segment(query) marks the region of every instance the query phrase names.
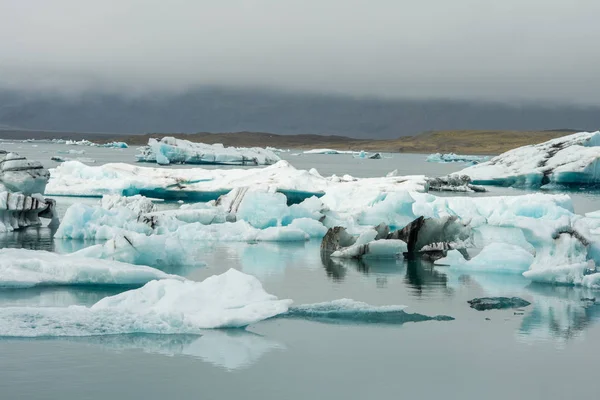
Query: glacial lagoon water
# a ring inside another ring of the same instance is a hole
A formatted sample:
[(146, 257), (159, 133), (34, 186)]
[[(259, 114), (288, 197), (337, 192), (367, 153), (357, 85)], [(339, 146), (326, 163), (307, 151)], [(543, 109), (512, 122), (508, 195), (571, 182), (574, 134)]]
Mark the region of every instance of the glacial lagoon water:
[[(258, 277), (267, 291), (281, 298), (292, 298), (297, 305), (348, 298), (376, 305), (404, 304), (409, 312), (431, 315), (449, 315), (454, 321), (409, 322), (395, 325), (366, 324), (359, 321), (340, 323), (294, 319), (272, 319), (249, 326), (246, 330), (219, 330), (200, 335), (122, 335), (70, 338), (0, 339), (0, 391), (3, 399), (166, 399), (228, 399), (232, 398), (337, 399), (406, 397), (410, 398), (491, 399), (524, 398), (534, 399), (597, 398), (597, 353), (600, 349), (600, 306), (581, 298), (595, 297), (595, 293), (579, 288), (535, 285), (518, 276), (454, 273), (419, 262), (387, 261), (321, 261), (318, 241), (298, 244), (242, 243), (190, 244), (199, 248), (197, 265), (168, 270), (198, 281), (233, 268)], [(291, 155), (294, 151), (281, 155), (298, 168), (317, 168), (322, 175), (347, 173), (359, 177), (380, 176), (396, 168), (400, 174), (443, 175), (462, 168), (462, 164), (438, 164), (425, 162), (426, 155), (394, 154), (380, 160), (355, 159), (348, 155)], [(19, 306), (43, 307), (90, 304), (125, 289), (56, 287), (0, 291), (0, 307)], [(120, 150), (37, 143), (0, 143), (2, 147), (41, 161), (50, 168), (58, 164), (48, 160), (59, 150), (86, 150), (84, 157), (95, 159), (97, 165), (107, 162), (134, 162), (135, 149)], [(50, 228), (40, 227), (0, 236), (0, 247), (20, 247), (68, 253), (93, 243), (54, 241)], [(521, 311), (477, 311), (470, 308), (466, 301), (480, 296), (519, 296), (533, 303)], [(600, 194), (593, 192), (571, 192), (578, 214), (600, 209)], [(57, 197), (59, 213), (64, 213), (70, 204), (77, 202), (96, 203), (98, 199)], [(523, 194), (522, 190), (493, 188), (489, 194)], [(177, 204), (159, 203), (166, 209)]]

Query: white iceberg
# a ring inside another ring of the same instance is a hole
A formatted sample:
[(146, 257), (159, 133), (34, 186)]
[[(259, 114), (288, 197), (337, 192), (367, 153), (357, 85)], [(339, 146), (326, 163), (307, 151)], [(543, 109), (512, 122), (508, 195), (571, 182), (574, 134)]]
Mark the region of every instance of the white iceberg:
[(155, 279), (181, 279), (176, 276), (170, 275), (156, 269), (144, 266), (137, 266), (113, 261), (97, 260), (80, 256), (64, 255), (43, 251), (38, 251), (22, 249), (0, 249), (0, 287), (7, 288), (24, 288), (38, 286), (69, 285), (141, 285)]
[(303, 154), (325, 154), (329, 155), (342, 154), (352, 154), (356, 155), (360, 154), (360, 152), (354, 151), (334, 150), (336, 149), (319, 148), (321, 149), (315, 149), (303, 151)]
[(197, 143), (171, 137), (165, 137), (160, 140), (150, 138), (146, 147), (141, 148), (141, 153), (136, 156), (138, 161), (151, 162), (155, 162), (162, 165), (167, 165), (172, 163), (179, 164), (213, 164), (236, 165), (266, 165), (273, 164), (280, 160), (279, 156), (270, 150), (256, 147), (252, 148), (243, 148), (225, 147), (221, 144), (215, 144), (211, 145), (202, 143)]
[(67, 145), (88, 146), (92, 147), (96, 147), (99, 145), (97, 144), (85, 139), (83, 139), (79, 141), (73, 140), (66, 140), (64, 143)]
[(525, 187), (540, 187), (546, 185), (556, 185), (571, 186), (592, 185), (600, 183), (600, 131), (594, 132), (582, 132), (555, 139), (539, 144), (520, 147), (509, 151), (497, 156), (486, 162), (469, 167), (456, 173), (460, 175), (468, 175), (474, 184)]
[(292, 300), (280, 300), (275, 296), (264, 291), (260, 282), (252, 276), (231, 269), (223, 274), (210, 277), (201, 282), (185, 281), (169, 279), (151, 281), (139, 289), (131, 290), (101, 300), (90, 307), (81, 306), (36, 308), (22, 307), (0, 308), (0, 336), (27, 337), (52, 336), (90, 336), (138, 333), (161, 334), (201, 334), (206, 329), (243, 327), (287, 312)]
[(138, 194), (154, 198), (203, 202), (214, 200), (236, 188), (251, 187), (256, 191), (280, 192), (286, 195), (289, 204), (297, 203), (312, 196), (320, 196), (330, 189), (338, 192), (345, 191), (339, 196), (351, 194), (359, 195), (367, 202), (376, 199), (381, 192), (414, 191), (426, 191), (427, 183), (424, 176), (395, 176), (376, 178), (355, 178), (348, 175), (341, 177), (323, 177), (314, 169), (309, 171), (296, 169), (286, 161), (280, 161), (273, 165), (261, 168), (249, 169), (205, 169), (201, 168), (179, 169), (148, 168), (127, 164), (107, 164), (95, 167), (72, 161), (62, 164), (50, 170), (51, 176), (46, 189), (46, 194), (51, 195), (80, 196), (93, 196), (100, 197), (106, 194), (115, 194), (127, 196)]

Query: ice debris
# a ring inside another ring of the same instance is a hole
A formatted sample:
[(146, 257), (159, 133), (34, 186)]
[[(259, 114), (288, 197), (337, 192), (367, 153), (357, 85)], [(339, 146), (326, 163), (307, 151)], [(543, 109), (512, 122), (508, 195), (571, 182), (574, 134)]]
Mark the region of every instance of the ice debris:
[(600, 183), (600, 131), (594, 132), (582, 132), (558, 138), (539, 144), (520, 147), (509, 151), (497, 156), (486, 162), (466, 168), (456, 173), (456, 175), (468, 175), (474, 184), (540, 188), (538, 187), (569, 186), (596, 185)]

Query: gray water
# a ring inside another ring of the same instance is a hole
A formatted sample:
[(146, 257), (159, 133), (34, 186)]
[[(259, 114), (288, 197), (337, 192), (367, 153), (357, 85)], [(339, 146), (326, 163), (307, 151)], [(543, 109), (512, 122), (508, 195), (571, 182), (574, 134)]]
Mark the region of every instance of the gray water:
[[(259, 278), (267, 291), (300, 304), (349, 298), (376, 305), (405, 304), (412, 313), (453, 316), (453, 321), (410, 322), (402, 325), (386, 325), (353, 323), (333, 324), (297, 319), (274, 319), (251, 325), (245, 330), (213, 331), (203, 336), (185, 335), (121, 335), (80, 338), (0, 339), (0, 392), (3, 399), (131, 399), (184, 399), (277, 398), (288, 399), (414, 398), (487, 399), (528, 398), (532, 399), (597, 398), (597, 353), (600, 348), (600, 306), (580, 300), (590, 294), (582, 289), (531, 284), (520, 277), (454, 273), (422, 263), (406, 263), (402, 261), (321, 261), (317, 241), (297, 244), (245, 243), (190, 244), (203, 250), (198, 264), (174, 271), (196, 281), (235, 268)], [(463, 165), (425, 163), (425, 155), (394, 154), (383, 160), (360, 160), (347, 155), (284, 155), (297, 168), (317, 168), (322, 175), (349, 173), (357, 177), (379, 176), (397, 168), (400, 174), (442, 175), (461, 169)], [(90, 305), (105, 296), (118, 293), (116, 288), (58, 288), (0, 291), (0, 307)], [(21, 247), (69, 253), (92, 243), (54, 241), (50, 229), (43, 227), (0, 236), (0, 247)], [(100, 164), (104, 162), (132, 162), (135, 149), (119, 150), (44, 144), (17, 143), (12, 149), (30, 158), (40, 160), (64, 148), (83, 149)], [(485, 295), (520, 296), (533, 303), (522, 311), (476, 311), (468, 307), (467, 300)], [(579, 192), (571, 194), (578, 213), (600, 209), (599, 194)], [(63, 213), (72, 202), (96, 203), (98, 199), (58, 198), (59, 211)], [(490, 194), (517, 195), (525, 191), (496, 188)]]

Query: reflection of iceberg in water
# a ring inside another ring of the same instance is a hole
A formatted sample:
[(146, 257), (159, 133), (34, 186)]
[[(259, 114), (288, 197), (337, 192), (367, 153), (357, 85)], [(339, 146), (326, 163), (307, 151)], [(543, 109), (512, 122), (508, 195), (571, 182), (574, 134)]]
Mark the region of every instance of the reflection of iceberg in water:
[(584, 330), (600, 320), (600, 305), (593, 301), (597, 292), (582, 288), (561, 286), (537, 285), (532, 284), (527, 289), (534, 299), (532, 311), (526, 314), (518, 334), (519, 339), (526, 342), (533, 342), (547, 340), (554, 340), (564, 343), (574, 338), (582, 337)]
[(81, 338), (71, 338), (67, 340), (99, 345), (111, 350), (118, 351), (140, 350), (147, 353), (171, 356), (186, 356), (196, 358), (228, 370), (235, 370), (253, 365), (264, 355), (273, 350), (285, 350), (285, 345), (262, 336), (245, 330), (236, 329), (234, 330), (209, 330), (201, 335), (155, 335), (141, 334), (100, 336)]
[(368, 276), (373, 275), (376, 279), (377, 287), (386, 287), (388, 277), (404, 275), (404, 281), (410, 290), (411, 294), (417, 297), (428, 295), (439, 292), (445, 295), (451, 295), (452, 291), (447, 284), (448, 279), (444, 273), (440, 272), (430, 263), (419, 260), (406, 260), (398, 259), (394, 260), (386, 259), (374, 259), (332, 258), (322, 254), (321, 257), (322, 264), (326, 271), (328, 276), (335, 281), (343, 281), (346, 275), (348, 270), (355, 270)]
[[(245, 273), (260, 277), (282, 274), (290, 263), (296, 261), (301, 258), (306, 258), (308, 254), (313, 253), (306, 249), (304, 241), (296, 243), (282, 243), (278, 244), (268, 243), (260, 243), (244, 245), (241, 253), (242, 269)], [(242, 246), (235, 244), (238, 248)]]
[(465, 285), (471, 286), (478, 285), (485, 294), (492, 296), (517, 296), (522, 297), (531, 302), (531, 306), (524, 308), (524, 314), (521, 325), (517, 333), (518, 340), (523, 342), (532, 343), (543, 341), (554, 341), (562, 345), (568, 341), (582, 336), (584, 331), (600, 319), (600, 304), (587, 299), (594, 299), (600, 293), (586, 288), (567, 286), (556, 286), (531, 283), (526, 279), (519, 275), (480, 273), (461, 274), (448, 272), (448, 284), (454, 287)]

